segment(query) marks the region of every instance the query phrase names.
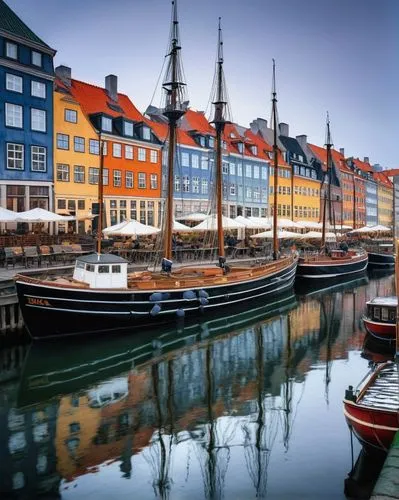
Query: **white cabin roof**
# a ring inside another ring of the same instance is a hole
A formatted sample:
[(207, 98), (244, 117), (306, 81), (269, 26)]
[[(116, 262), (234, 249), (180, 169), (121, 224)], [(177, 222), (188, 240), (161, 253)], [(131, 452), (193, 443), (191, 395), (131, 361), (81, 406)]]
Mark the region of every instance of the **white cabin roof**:
[(382, 306), (397, 307), (398, 301), (396, 296), (390, 296), (386, 297), (376, 297), (373, 299), (367, 302), (367, 306), (368, 305)]

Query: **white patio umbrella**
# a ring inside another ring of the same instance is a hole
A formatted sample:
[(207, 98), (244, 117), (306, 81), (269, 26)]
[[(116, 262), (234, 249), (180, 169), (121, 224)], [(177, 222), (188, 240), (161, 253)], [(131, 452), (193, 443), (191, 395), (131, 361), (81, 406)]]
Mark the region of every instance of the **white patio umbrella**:
[[(277, 238), (280, 239), (293, 239), (298, 238), (302, 236), (297, 233), (291, 232), (290, 231), (278, 230), (277, 234)], [(271, 231), (267, 231), (250, 236), (252, 238), (268, 239), (272, 239), (273, 237), (273, 231), (269, 230)]]
[(15, 218), (19, 215), (16, 212), (0, 207), (0, 223), (14, 222), (17, 219)]
[(298, 221), (297, 223), (301, 225), (304, 228), (309, 229), (320, 228), (321, 226), (319, 222), (311, 221)]
[[(299, 236), (301, 239), (321, 239), (322, 237), (322, 233), (320, 232), (314, 231), (310, 231), (308, 232), (303, 234)], [(331, 242), (335, 242), (336, 241), (336, 237), (335, 233), (330, 232), (326, 232), (325, 236), (327, 241)]]
[(192, 228), (181, 223), (175, 220), (174, 220), (172, 229), (173, 229), (174, 232), (190, 232), (193, 230)]
[(374, 233), (375, 232), (390, 232), (391, 230), (391, 228), (383, 225), (375, 225), (377, 226), (373, 226), (369, 229), (372, 229)]
[(176, 217), (177, 222), (178, 221), (182, 220), (194, 222), (200, 222), (206, 219), (208, 216), (207, 214), (201, 213), (197, 212), (199, 213), (194, 213), (184, 216)]
[(72, 216), (63, 216), (38, 207), (27, 211), (16, 213), (17, 216), (15, 220), (16, 222), (35, 223), (39, 223), (43, 222), (47, 223), (54, 222), (62, 222), (69, 221), (77, 219)]
[[(374, 229), (379, 226), (364, 226), (359, 228), (358, 228), (351, 231), (351, 233), (359, 234), (365, 234), (372, 233), (378, 231), (378, 229)], [(391, 229), (385, 227), (386, 226), (381, 226), (379, 227), (384, 227), (384, 229), (386, 231)]]
[(255, 217), (251, 217), (237, 216), (234, 220), (242, 224), (247, 228), (252, 229), (267, 228), (267, 229), (271, 227), (267, 222), (261, 220), (261, 218)]
[(292, 221), (293, 220), (282, 218), (278, 218), (278, 228), (294, 228), (303, 229), (303, 227), (300, 223)]
[(255, 227), (269, 229), (272, 227), (270, 220), (264, 217), (257, 217), (251, 216), (247, 218), (247, 219), (253, 222), (258, 225)]
[(103, 233), (107, 235), (131, 236), (142, 235), (149, 235), (159, 233), (160, 229), (153, 226), (145, 225), (135, 220), (126, 220), (126, 221), (104, 229)]
[[(194, 231), (205, 231), (209, 230), (211, 231), (217, 229), (217, 218), (215, 214), (213, 214), (206, 217), (206, 219), (196, 226), (191, 229)], [(224, 216), (222, 216), (223, 229), (229, 230), (232, 229), (238, 229), (245, 228), (244, 224), (241, 223), (231, 218)]]

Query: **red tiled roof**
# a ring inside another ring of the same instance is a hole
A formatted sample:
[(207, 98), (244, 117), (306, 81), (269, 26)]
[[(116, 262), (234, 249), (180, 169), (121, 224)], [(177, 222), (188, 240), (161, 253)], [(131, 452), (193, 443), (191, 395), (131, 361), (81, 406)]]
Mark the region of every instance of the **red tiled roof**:
[(393, 169), (385, 170), (383, 171), (384, 175), (388, 177), (391, 177), (399, 175), (399, 168), (395, 168), (397, 169)]
[(204, 112), (200, 111), (195, 111), (191, 109), (188, 109), (183, 118), (185, 124), (184, 128), (191, 131), (197, 131), (203, 134), (215, 135), (215, 130), (210, 124), (206, 118)]
[[(168, 128), (167, 124), (150, 121), (152, 120), (145, 119), (145, 121), (152, 129), (155, 134), (161, 141), (165, 141), (168, 135)], [(187, 134), (188, 133), (178, 127), (177, 132), (177, 138), (178, 144), (183, 145), (199, 147), (191, 136)]]
[[(85, 113), (89, 115), (96, 113), (105, 113), (114, 117), (123, 116), (133, 121), (138, 122), (144, 121), (144, 117), (133, 104), (129, 98), (124, 94), (118, 93), (118, 101), (115, 103), (109, 98), (107, 91), (103, 88), (98, 87), (87, 83), (72, 79), (71, 82), (70, 92), (80, 104)], [(122, 113), (109, 108), (108, 103), (115, 104), (118, 106), (122, 109)]]
[(369, 172), (373, 172), (373, 170), (370, 164), (371, 163), (364, 162), (357, 158), (353, 158), (353, 162), (357, 168), (367, 173)]
[(375, 171), (374, 176), (377, 180), (379, 182), (387, 187), (393, 188), (393, 184), (390, 180), (387, 175), (387, 171), (383, 171), (385, 172), (376, 172)]
[(344, 155), (343, 155), (338, 151), (332, 148), (331, 151), (332, 158), (337, 168), (338, 168), (342, 171), (353, 174), (353, 172), (347, 164), (346, 164)]
[(322, 169), (325, 171), (327, 167), (327, 151), (326, 149), (309, 143), (308, 145), (316, 157), (321, 161), (322, 165)]

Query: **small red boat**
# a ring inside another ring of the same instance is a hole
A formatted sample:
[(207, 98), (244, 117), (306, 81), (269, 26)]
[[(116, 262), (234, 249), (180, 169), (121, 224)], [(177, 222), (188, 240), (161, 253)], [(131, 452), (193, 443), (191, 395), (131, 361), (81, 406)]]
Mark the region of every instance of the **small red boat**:
[(363, 317), (363, 322), (368, 333), (378, 338), (386, 340), (395, 339), (396, 331), (396, 310), (398, 302), (396, 296), (389, 297), (377, 297), (367, 302), (367, 315)]
[(354, 392), (351, 385), (346, 392), (344, 402), (344, 414), (349, 427), (351, 428), (359, 440), (366, 446), (383, 450), (387, 452), (395, 435), (399, 428), (399, 376), (397, 363), (388, 362), (381, 365), (367, 377), (365, 382), (359, 391)]

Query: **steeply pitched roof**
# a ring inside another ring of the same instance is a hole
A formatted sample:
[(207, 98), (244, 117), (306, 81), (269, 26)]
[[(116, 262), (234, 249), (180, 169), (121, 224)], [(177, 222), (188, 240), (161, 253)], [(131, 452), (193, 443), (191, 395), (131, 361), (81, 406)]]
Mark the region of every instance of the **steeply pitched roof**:
[(338, 151), (332, 148), (331, 151), (331, 155), (334, 163), (337, 168), (341, 171), (348, 173), (353, 174), (353, 172), (346, 163), (344, 155), (343, 155)]
[[(129, 98), (124, 94), (118, 93), (118, 99), (117, 103), (113, 103), (105, 89), (87, 83), (72, 79), (71, 82), (71, 86), (69, 90), (72, 95), (79, 103), (86, 114), (89, 115), (97, 113), (104, 113), (114, 117), (122, 116), (136, 122), (145, 122), (144, 117), (133, 104)], [(117, 104), (120, 109), (120, 111), (111, 108), (109, 104), (113, 105)]]
[(204, 112), (196, 111), (192, 109), (188, 109), (183, 118), (182, 119), (182, 128), (189, 131), (197, 131), (198, 133), (207, 134), (214, 136), (216, 134), (214, 128), (210, 124), (206, 118)]
[(50, 50), (50, 47), (31, 30), (16, 14), (4, 1), (5, 0), (0, 0), (0, 30), (2, 30), (26, 40), (43, 46)]
[(361, 170), (366, 173), (373, 172), (373, 170), (370, 164), (370, 163), (365, 162), (357, 158), (353, 158), (353, 162), (357, 168)]
[(375, 172), (374, 174), (374, 178), (380, 183), (385, 185), (386, 187), (393, 188), (393, 184), (388, 177), (385, 171), (381, 172)]
[(282, 143), (286, 149), (292, 153), (302, 155), (305, 161), (307, 160), (306, 154), (304, 152), (297, 139), (286, 136), (284, 136), (280, 135), (279, 138)]
[[(168, 126), (162, 123), (156, 122), (146, 119), (146, 123), (151, 127), (154, 133), (161, 141), (166, 141), (168, 134)], [(194, 140), (189, 134), (180, 128), (177, 128), (177, 140), (178, 144), (183, 146), (185, 145), (199, 148), (198, 144)]]

